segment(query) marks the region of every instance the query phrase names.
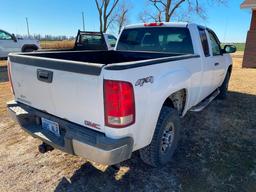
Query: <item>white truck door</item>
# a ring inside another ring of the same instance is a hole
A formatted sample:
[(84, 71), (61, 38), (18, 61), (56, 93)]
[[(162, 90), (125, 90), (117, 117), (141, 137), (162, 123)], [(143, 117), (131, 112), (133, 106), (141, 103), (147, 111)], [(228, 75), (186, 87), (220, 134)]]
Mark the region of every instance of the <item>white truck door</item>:
[(211, 55), (209, 58), (209, 62), (211, 62), (214, 67), (214, 71), (213, 80), (215, 88), (215, 89), (221, 86), (221, 84), (225, 76), (225, 67), (226, 69), (225, 63), (225, 59), (221, 51), (221, 47), (218, 39), (216, 35), (213, 31), (209, 30), (208, 29), (209, 41), (210, 41)]
[(12, 35), (4, 31), (0, 30), (0, 57), (7, 57), (10, 52), (16, 52), (20, 51), (19, 45), (18, 41), (15, 41), (12, 36)]
[(200, 28), (200, 27), (198, 28), (201, 42), (203, 53), (204, 51), (204, 55), (202, 57), (203, 68), (202, 72), (201, 85), (201, 90), (199, 96), (199, 102), (201, 101), (214, 91), (215, 87), (213, 84), (214, 78), (214, 70), (215, 66), (212, 63), (210, 52), (210, 49), (206, 31), (205, 28)]

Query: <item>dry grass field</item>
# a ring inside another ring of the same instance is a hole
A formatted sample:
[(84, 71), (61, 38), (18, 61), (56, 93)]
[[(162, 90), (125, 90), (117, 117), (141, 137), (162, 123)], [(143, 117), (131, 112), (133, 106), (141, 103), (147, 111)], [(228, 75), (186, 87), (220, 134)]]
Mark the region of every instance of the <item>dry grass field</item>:
[(167, 166), (160, 169), (151, 168), (143, 164), (139, 158), (138, 153), (134, 153), (131, 159), (118, 166), (108, 167), (89, 162), (85, 159), (69, 155), (56, 150), (42, 155), (37, 150), (37, 146), (41, 143), (21, 130), (17, 124), (10, 119), (6, 111), (5, 104), (12, 96), (7, 78), (2, 76), (0, 85), (0, 191), (150, 191), (174, 191), (197, 192), (256, 192), (256, 186), (256, 85), (256, 69), (241, 69), (242, 53), (234, 55), (234, 66), (229, 89), (229, 98), (224, 101), (215, 101), (204, 111), (197, 113), (190, 112), (182, 121), (184, 131), (179, 147), (171, 163)]
[(67, 49), (75, 47), (74, 46), (74, 41), (68, 40), (64, 40), (62, 41), (40, 41), (40, 45), (42, 49), (64, 49), (68, 48)]
[(0, 67), (5, 66), (6, 66), (6, 60), (0, 60)]

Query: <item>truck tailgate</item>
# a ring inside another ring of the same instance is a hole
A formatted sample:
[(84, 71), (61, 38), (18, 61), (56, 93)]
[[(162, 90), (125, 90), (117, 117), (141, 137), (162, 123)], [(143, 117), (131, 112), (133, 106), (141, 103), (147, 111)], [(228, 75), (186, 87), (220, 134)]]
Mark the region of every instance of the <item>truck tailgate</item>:
[(40, 57), (35, 58), (30, 56), (11, 55), (9, 59), (11, 63), (11, 74), (13, 86), (15, 94), (15, 100), (53, 115), (70, 121), (82, 125), (98, 130), (103, 132), (104, 117), (102, 80), (100, 74), (101, 68), (105, 65), (99, 64), (90, 64), (61, 60), (40, 58)]

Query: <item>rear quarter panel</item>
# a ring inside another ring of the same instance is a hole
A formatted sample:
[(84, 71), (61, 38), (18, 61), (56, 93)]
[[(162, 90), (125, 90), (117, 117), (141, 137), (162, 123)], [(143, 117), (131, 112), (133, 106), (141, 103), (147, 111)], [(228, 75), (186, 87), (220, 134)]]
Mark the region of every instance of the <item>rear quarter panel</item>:
[[(187, 89), (187, 99), (186, 106), (184, 113), (196, 102), (199, 88), (199, 84), (201, 76), (201, 58), (193, 58), (191, 59), (181, 60), (162, 63), (140, 67), (122, 70), (110, 70), (104, 69), (103, 78), (106, 79), (127, 81), (132, 83), (133, 85), (135, 97), (136, 119), (134, 124), (126, 128), (118, 129), (105, 127), (106, 136), (120, 138), (118, 137), (130, 136), (134, 138), (134, 150), (139, 149), (149, 144), (151, 141), (159, 115), (160, 111), (165, 100), (173, 93), (182, 89)], [(134, 86), (139, 79), (145, 78), (151, 76), (154, 78), (153, 83), (144, 83), (143, 86)]]
[(38, 46), (36, 47), (40, 48), (40, 44), (38, 40), (34, 39), (21, 39), (19, 40), (18, 40), (20, 48), (20, 50), (21, 50), (23, 46), (30, 45), (30, 46), (33, 45)]

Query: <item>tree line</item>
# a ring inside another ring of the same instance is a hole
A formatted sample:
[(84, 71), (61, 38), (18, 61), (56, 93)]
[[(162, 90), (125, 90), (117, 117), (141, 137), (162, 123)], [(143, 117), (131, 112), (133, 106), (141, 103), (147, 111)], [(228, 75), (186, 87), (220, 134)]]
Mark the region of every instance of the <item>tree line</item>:
[(71, 40), (75, 40), (76, 37), (74, 36), (58, 35), (46, 35), (36, 34), (28, 36), (29, 35), (23, 35), (17, 34), (16, 37), (19, 38), (24, 39), (28, 39), (30, 38), (39, 40), (44, 41), (56, 41)]

